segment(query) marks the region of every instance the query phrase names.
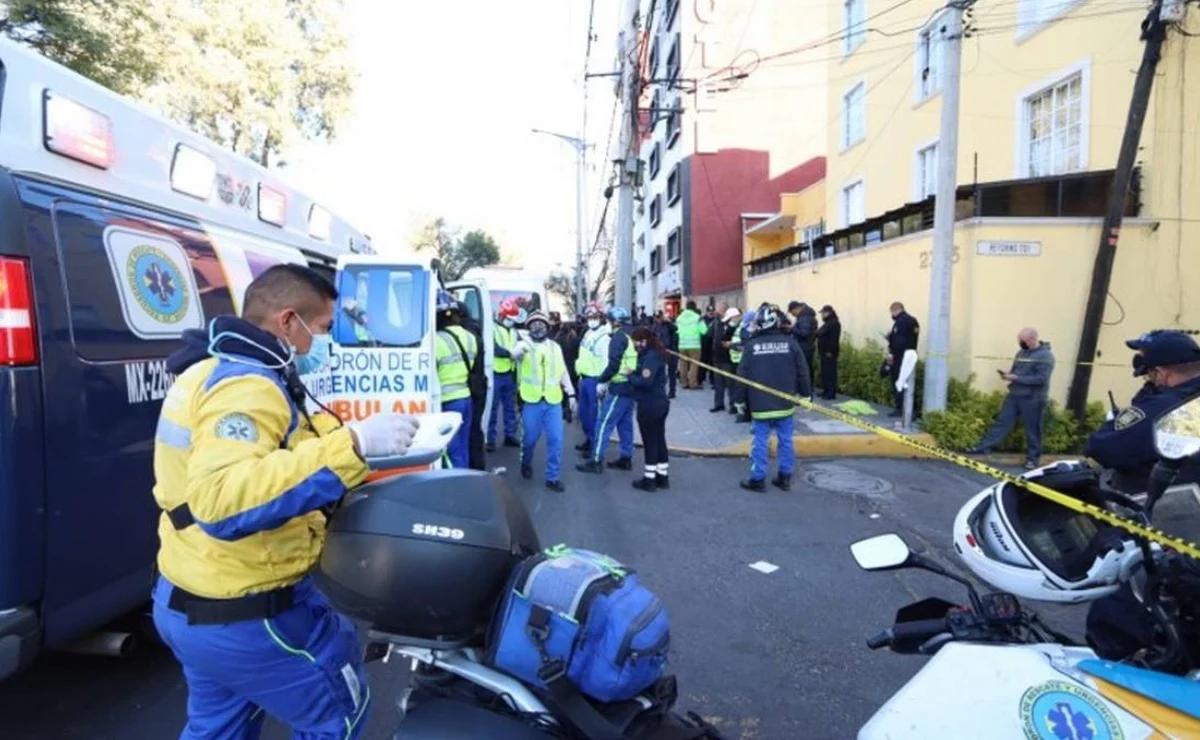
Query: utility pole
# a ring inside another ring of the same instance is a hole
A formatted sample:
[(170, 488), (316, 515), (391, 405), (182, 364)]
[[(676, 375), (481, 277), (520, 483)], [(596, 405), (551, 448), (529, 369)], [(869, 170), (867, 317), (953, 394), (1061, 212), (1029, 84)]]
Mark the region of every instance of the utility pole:
[(586, 196), (586, 152), (590, 145), (584, 139), (535, 128), (531, 132), (557, 138), (571, 145), (576, 151), (576, 187), (576, 250), (575, 291), (577, 311), (581, 313), (586, 302), (583, 250), (585, 235), (584, 203)]
[(1069, 391), (1067, 405), (1077, 420), (1085, 420), (1094, 360), (1112, 275), (1120, 229), (1156, 71), (1166, 34), (1167, 19), (1182, 17), (1180, 3), (1171, 2), (1172, 15), (1164, 16), (1164, 0), (1156, 0), (1142, 24), (1143, 56), (1135, 80), (1125, 128), (1093, 268), (1073, 377)]
[(942, 23), (942, 69), (944, 73), (937, 169), (937, 181), (930, 286), (928, 342), (925, 370), (923, 407), (926, 412), (945, 410), (949, 380), (950, 321), (957, 182), (958, 137), (961, 75), (961, 50), (964, 31), (964, 12), (976, 0), (960, 0), (949, 4)]
[(619, 184), (616, 252), (615, 305), (624, 307), (632, 312), (632, 276), (635, 178), (638, 170), (637, 140), (638, 118), (638, 103), (640, 92), (639, 70), (636, 64), (638, 46), (639, 0), (626, 0), (624, 12), (624, 25), (620, 38), (621, 74), (619, 91), (624, 101), (624, 110), (621, 122), (618, 166)]

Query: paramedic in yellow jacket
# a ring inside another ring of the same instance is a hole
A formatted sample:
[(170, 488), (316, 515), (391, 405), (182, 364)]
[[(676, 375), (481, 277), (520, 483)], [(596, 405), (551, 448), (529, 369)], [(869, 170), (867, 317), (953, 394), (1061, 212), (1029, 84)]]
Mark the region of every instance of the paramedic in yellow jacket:
[(474, 364), (479, 348), (475, 335), (462, 326), (465, 315), (458, 304), (448, 292), (439, 289), (436, 301), (436, 320), (435, 359), (441, 395), (441, 406), (444, 411), (460, 413), (463, 422), (446, 448), (446, 455), (451, 467), (466, 469), (470, 467), (470, 438), (473, 415), (473, 401), (469, 383), (471, 368)]
[(520, 340), (513, 349), (513, 356), (517, 363), (518, 387), (523, 402), (522, 427), (521, 473), (524, 479), (532, 478), (532, 458), (534, 449), (544, 431), (546, 439), (547, 453), (545, 486), (556, 493), (565, 491), (560, 477), (564, 435), (563, 403), (574, 413), (576, 409), (575, 392), (570, 379), (561, 346), (549, 337), (550, 323), (546, 315), (539, 311), (533, 311), (526, 321), (528, 340)]
[(168, 358), (168, 368), (179, 377), (164, 401), (154, 443), (155, 499), (162, 511), (153, 616), (159, 633), (181, 663), (188, 686), (188, 720), (182, 739), (256, 738), (267, 713), (290, 726), (298, 738), (356, 738), (363, 729), (370, 697), (354, 628), (315, 588), (308, 574), (317, 562), (325, 535), (325, 511), (367, 476), (365, 457), (404, 454), (412, 443), (416, 419), (381, 413), (345, 427), (329, 414), (306, 414), (299, 374), (318, 369), (328, 361), (335, 290), (322, 276), (304, 267), (282, 265), (269, 268), (247, 288), (243, 318), (224, 316), (213, 320), (208, 331), (185, 332), (185, 347)]

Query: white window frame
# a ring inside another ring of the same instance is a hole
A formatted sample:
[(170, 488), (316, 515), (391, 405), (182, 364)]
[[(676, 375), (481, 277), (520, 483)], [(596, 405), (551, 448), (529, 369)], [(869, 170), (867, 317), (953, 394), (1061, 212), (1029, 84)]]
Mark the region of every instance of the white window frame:
[[(862, 78), (844, 92), (841, 99), (840, 141), (841, 145), (840, 151), (844, 152), (865, 140), (867, 135), (867, 90), (866, 79)], [(850, 139), (850, 119), (852, 112), (849, 98), (861, 89), (862, 93), (861, 100), (861, 117), (862, 121), (860, 135), (854, 139)]]
[(1028, 136), (1030, 128), (1029, 101), (1076, 76), (1080, 76), (1080, 152), (1078, 172), (1087, 171), (1089, 166), (1091, 94), (1091, 61), (1090, 57), (1057, 72), (1020, 91), (1015, 98), (1015, 119), (1016, 123), (1015, 138), (1014, 174), (1017, 179), (1026, 179), (1030, 177), (1029, 172), (1030, 159), (1029, 152), (1030, 142)]
[[(865, 178), (858, 177), (843, 184), (839, 192), (839, 217), (842, 222), (841, 227), (845, 228), (865, 221), (866, 215)], [(862, 203), (862, 217), (857, 220), (851, 221), (849, 210), (849, 206), (848, 191), (856, 187), (860, 187), (862, 195), (861, 197)]]
[[(917, 105), (940, 95), (943, 88), (944, 65), (942, 58), (944, 54), (944, 41), (941, 37), (941, 30), (944, 24), (945, 12), (934, 17), (926, 26), (917, 32), (916, 49), (914, 57), (914, 100)], [(936, 73), (935, 83), (929, 85), (923, 74), (927, 65)]]
[[(1086, 0), (1017, 0), (1018, 6), (1018, 18), (1016, 40), (1021, 41), (1033, 35), (1061, 18), (1073, 10)], [(1051, 1), (1059, 4), (1058, 10), (1038, 20), (1037, 10), (1046, 7)]]
[[(867, 9), (867, 0), (843, 0), (843, 35), (842, 52), (844, 57), (852, 54), (865, 43), (867, 32), (866, 20), (868, 16)], [(851, 10), (856, 7), (861, 7), (860, 20), (855, 20)]]
[[(937, 148), (940, 143), (940, 138), (934, 138), (919, 144), (914, 150), (913, 169), (913, 196), (914, 202), (923, 201), (928, 195), (936, 193), (937, 179)], [(934, 149), (933, 174), (933, 183), (934, 193), (925, 193), (925, 183), (922, 174), (922, 154), (930, 149)]]

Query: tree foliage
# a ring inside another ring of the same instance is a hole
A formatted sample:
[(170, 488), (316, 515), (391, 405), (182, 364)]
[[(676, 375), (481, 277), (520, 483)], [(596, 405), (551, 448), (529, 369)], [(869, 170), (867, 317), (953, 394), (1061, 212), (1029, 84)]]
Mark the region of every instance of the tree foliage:
[(71, 0), (9, 0), (0, 30), (47, 56), (120, 93), (143, 99), (202, 135), (266, 165), (300, 141), (333, 138), (348, 109), (355, 76), (350, 66), (342, 0)]
[(452, 281), (459, 280), (471, 268), (493, 266), (501, 262), (501, 251), (493, 237), (481, 230), (473, 230), (459, 237), (443, 218), (437, 217), (423, 226), (413, 240), (412, 245), (417, 252), (433, 252), (441, 262), (443, 278)]

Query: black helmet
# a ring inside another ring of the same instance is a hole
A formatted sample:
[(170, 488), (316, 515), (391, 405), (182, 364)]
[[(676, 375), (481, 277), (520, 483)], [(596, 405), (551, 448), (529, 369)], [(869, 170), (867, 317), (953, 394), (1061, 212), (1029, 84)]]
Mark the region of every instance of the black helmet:
[(757, 330), (760, 331), (770, 330), (782, 325), (783, 321), (782, 311), (776, 304), (763, 303), (756, 312), (754, 323)]
[(500, 477), (475, 470), (440, 470), (390, 478), (367, 486), (332, 517), (316, 576), (317, 584), (339, 611), (384, 632), (425, 639), (469, 639), (482, 634), (515, 565), (541, 548), (526, 507)]

